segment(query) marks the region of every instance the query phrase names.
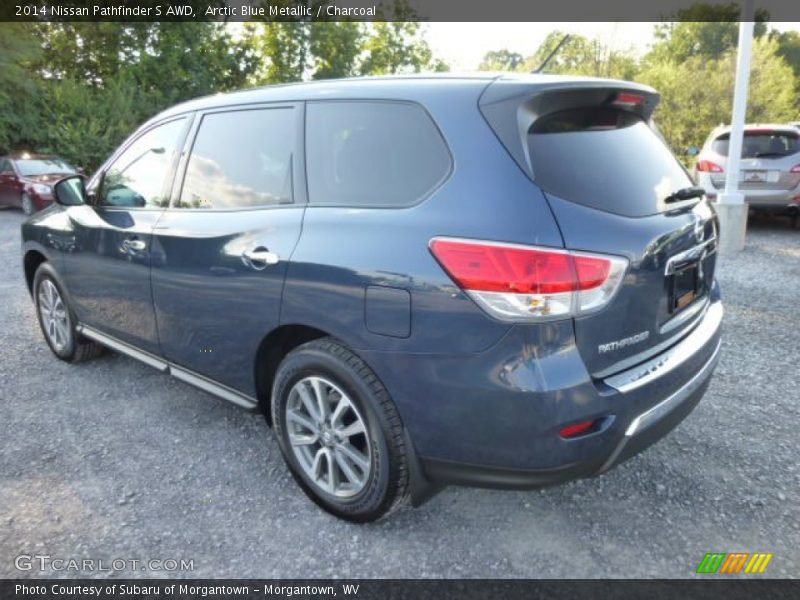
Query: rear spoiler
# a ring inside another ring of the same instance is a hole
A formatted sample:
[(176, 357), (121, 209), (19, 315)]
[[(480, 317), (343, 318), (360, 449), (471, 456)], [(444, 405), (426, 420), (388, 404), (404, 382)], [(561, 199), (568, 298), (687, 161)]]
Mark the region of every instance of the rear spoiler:
[(479, 109), (497, 136), (515, 160), (528, 175), (533, 178), (528, 152), (527, 135), (533, 123), (542, 116), (567, 109), (591, 106), (611, 106), (637, 114), (645, 121), (649, 121), (660, 99), (659, 94), (649, 86), (619, 80), (567, 77), (547, 75), (521, 75), (517, 76), (502, 76), (495, 79), (485, 88), (479, 99)]

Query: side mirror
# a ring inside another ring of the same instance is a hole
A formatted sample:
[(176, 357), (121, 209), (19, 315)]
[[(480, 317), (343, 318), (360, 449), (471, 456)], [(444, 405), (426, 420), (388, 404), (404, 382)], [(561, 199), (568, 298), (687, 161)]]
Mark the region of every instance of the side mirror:
[(692, 156), (697, 156), (699, 153), (699, 148), (695, 146), (689, 146), (686, 151), (687, 155)]
[(54, 197), (57, 203), (63, 206), (75, 206), (82, 205), (87, 203), (87, 197), (85, 188), (84, 177), (80, 175), (75, 175), (60, 180), (54, 185), (53, 190)]

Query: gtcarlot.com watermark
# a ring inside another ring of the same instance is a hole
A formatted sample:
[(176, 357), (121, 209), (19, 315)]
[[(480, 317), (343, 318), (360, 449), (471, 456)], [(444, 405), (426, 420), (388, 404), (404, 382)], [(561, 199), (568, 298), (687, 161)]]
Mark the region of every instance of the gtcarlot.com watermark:
[(133, 571), (174, 572), (189, 572), (194, 571), (194, 559), (154, 558), (148, 559), (126, 558), (91, 558), (57, 557), (45, 554), (20, 554), (15, 558), (14, 563), (15, 568), (20, 571), (63, 572), (110, 572)]

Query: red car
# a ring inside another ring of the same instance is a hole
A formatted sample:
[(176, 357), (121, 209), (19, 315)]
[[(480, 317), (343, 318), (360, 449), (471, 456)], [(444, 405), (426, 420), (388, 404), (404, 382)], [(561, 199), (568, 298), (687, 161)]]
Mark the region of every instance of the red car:
[(12, 156), (0, 157), (0, 207), (12, 206), (22, 208), (26, 215), (30, 215), (53, 203), (52, 184), (64, 177), (77, 174), (77, 170), (64, 160), (56, 156), (34, 155), (26, 153)]

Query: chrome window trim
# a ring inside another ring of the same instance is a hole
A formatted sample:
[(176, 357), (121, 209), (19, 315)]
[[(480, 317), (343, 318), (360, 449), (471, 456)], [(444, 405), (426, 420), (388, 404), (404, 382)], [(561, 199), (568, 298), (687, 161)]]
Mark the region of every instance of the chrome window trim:
[(668, 350), (651, 359), (628, 370), (605, 379), (604, 383), (620, 392), (625, 393), (643, 386), (661, 377), (677, 368), (689, 359), (715, 335), (721, 324), (724, 310), (720, 301), (710, 305), (706, 311), (703, 319), (695, 329), (682, 340)]

